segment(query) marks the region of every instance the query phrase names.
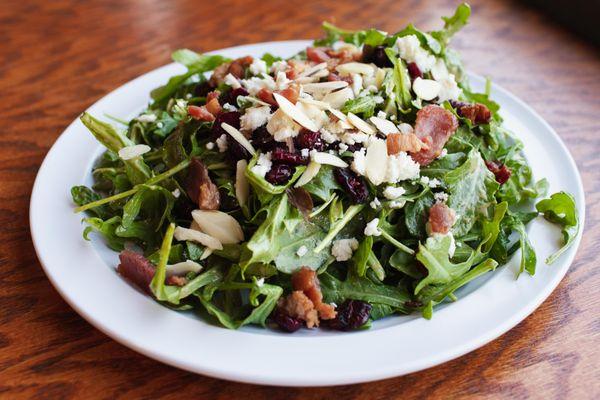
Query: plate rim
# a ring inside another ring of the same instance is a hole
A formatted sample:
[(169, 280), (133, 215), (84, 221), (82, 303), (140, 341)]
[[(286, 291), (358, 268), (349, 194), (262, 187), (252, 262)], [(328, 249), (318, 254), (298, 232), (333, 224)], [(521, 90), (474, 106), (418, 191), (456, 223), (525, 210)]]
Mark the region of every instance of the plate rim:
[[(344, 377), (328, 377), (310, 380), (304, 377), (297, 379), (270, 378), (259, 373), (235, 373), (206, 367), (200, 368), (195, 364), (163, 356), (123, 337), (121, 333), (109, 328), (74, 301), (70, 294), (63, 289), (44, 260), (37, 228), (35, 210), (39, 197), (43, 195), (39, 192), (41, 184), (41, 172), (46, 168), (53, 150), (57, 149), (66, 137), (65, 133), (78, 123), (77, 118), (67, 126), (51, 147), (38, 170), (31, 194), (29, 215), (31, 236), (38, 259), (47, 277), (61, 296), (75, 311), (94, 327), (121, 344), (155, 360), (180, 368), (217, 378), (242, 382), (284, 386), (316, 386), (360, 383), (402, 375), (432, 367), (459, 357), (488, 343), (505, 333), (521, 322), (534, 311), (549, 297), (562, 280), (572, 264), (580, 244), (585, 224), (585, 194), (579, 170), (570, 152), (556, 131), (530, 106), (509, 91), (492, 82), (493, 90), (505, 96), (534, 118), (549, 132), (553, 135), (561, 150), (567, 158), (575, 175), (578, 192), (575, 196), (582, 200), (578, 207), (580, 222), (580, 230), (571, 249), (564, 255), (563, 266), (555, 275), (549, 284), (544, 287), (544, 291), (536, 293), (535, 299), (531, 301), (517, 314), (497, 325), (495, 329), (465, 344), (460, 348), (453, 347), (431, 359), (415, 363), (409, 368), (388, 368), (384, 371), (376, 368), (356, 374), (348, 374)], [(243, 49), (253, 46), (267, 47), (275, 45), (284, 46), (294, 46), (305, 45), (310, 42), (303, 40), (292, 40), (290, 41), (274, 41), (248, 44), (216, 50), (208, 53), (218, 53)], [(121, 85), (94, 102), (88, 109), (92, 108), (102, 101), (138, 81), (144, 80), (149, 75), (159, 70), (172, 67), (174, 62), (147, 72)], [(469, 74), (480, 79), (479, 75)]]

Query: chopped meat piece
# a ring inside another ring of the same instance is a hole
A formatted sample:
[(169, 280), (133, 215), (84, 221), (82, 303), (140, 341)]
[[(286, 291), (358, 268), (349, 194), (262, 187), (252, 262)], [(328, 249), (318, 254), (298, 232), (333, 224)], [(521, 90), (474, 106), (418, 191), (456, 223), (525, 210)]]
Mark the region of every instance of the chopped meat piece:
[(418, 138), (415, 134), (411, 133), (407, 134), (397, 133), (392, 133), (387, 135), (386, 141), (387, 147), (387, 151), (388, 155), (393, 155), (403, 151), (406, 152), (412, 152), (414, 153), (419, 152), (423, 149), (427, 149), (428, 146)]
[(269, 90), (265, 88), (263, 88), (257, 93), (257, 97), (264, 102), (265, 102), (273, 106), (277, 106), (277, 103), (274, 98), (273, 95), (272, 91)]
[(308, 60), (318, 63), (326, 62), (327, 61), (331, 59), (331, 58), (326, 52), (324, 48), (319, 48), (309, 47), (306, 49), (306, 53)]
[(206, 101), (208, 104), (211, 100), (215, 99), (218, 99), (221, 93), (217, 90), (216, 90), (209, 92), (206, 96)]
[(212, 114), (214, 116), (218, 115), (222, 110), (222, 108), (218, 100), (218, 98), (212, 98), (206, 105), (206, 110)]
[(319, 312), (320, 319), (329, 319), (334, 318), (336, 314), (334, 307), (329, 304), (323, 303), (323, 298), (318, 278), (316, 272), (307, 267), (303, 267), (292, 275), (292, 287), (296, 290), (300, 290), (314, 303), (315, 307)]
[(120, 262), (117, 268), (118, 273), (144, 291), (149, 294), (152, 294), (149, 285), (154, 275), (155, 266), (142, 255), (130, 250), (123, 250), (119, 255)]
[(220, 197), (217, 186), (212, 182), (208, 174), (208, 171), (204, 163), (197, 158), (192, 158), (188, 171), (186, 183), (186, 190), (191, 200), (198, 204), (198, 207), (203, 210), (218, 210), (220, 203)]
[(208, 111), (206, 106), (197, 106), (192, 105), (188, 106), (188, 112), (191, 117), (197, 120), (210, 122), (215, 120), (215, 116), (209, 111)]
[(418, 152), (411, 153), (412, 158), (421, 165), (427, 165), (440, 155), (445, 144), (458, 127), (458, 121), (455, 115), (449, 111), (437, 105), (428, 105), (417, 112), (415, 127), (415, 135), (425, 143), (428, 147), (422, 149)]
[(362, 58), (362, 52), (353, 51), (348, 48), (344, 48), (337, 50), (329, 49), (325, 50), (326, 54), (332, 58), (337, 59), (338, 64), (348, 63), (354, 61), (360, 61)]
[(291, 102), (295, 104), (297, 101), (299, 96), (300, 90), (300, 89), (299, 85), (295, 84), (291, 84), (285, 89), (275, 92), (277, 93), (284, 97)]
[(444, 203), (436, 203), (430, 208), (429, 213), (429, 217), (428, 222), (431, 233), (447, 234), (450, 230), (456, 220), (456, 214), (453, 209), (449, 207)]
[(496, 161), (485, 161), (486, 165), (489, 170), (493, 173), (497, 182), (501, 185), (505, 183), (510, 179), (511, 173), (510, 169), (506, 165)]
[(474, 124), (484, 124), (489, 123), (491, 117), (491, 113), (487, 106), (479, 103), (474, 103), (476, 104), (462, 105), (458, 110), (458, 114), (464, 117), (469, 119)]
[(314, 306), (313, 302), (300, 290), (296, 290), (286, 297), (279, 300), (278, 305), (279, 309), (288, 316), (305, 321), (307, 327), (311, 328), (319, 325), (318, 313)]
[(226, 75), (230, 73), (237, 78), (243, 78), (245, 69), (253, 62), (253, 58), (250, 56), (245, 56), (232, 61), (231, 62), (222, 64), (215, 69), (212, 74), (209, 82), (212, 87), (216, 87), (223, 82)]
[(175, 276), (175, 275), (166, 278), (165, 282), (167, 285), (180, 286), (184, 286), (188, 282), (186, 278), (182, 276)]
[(231, 62), (227, 62), (229, 63), (224, 63), (215, 68), (209, 80), (209, 83), (211, 87), (217, 87), (220, 83), (224, 82), (225, 75), (226, 76), (229, 72), (229, 68), (231, 64)]
[(330, 72), (327, 78), (328, 81), (345, 81), (349, 83), (350, 84), (352, 84), (353, 81), (351, 76), (346, 76), (342, 77), (339, 75), (333, 72)]

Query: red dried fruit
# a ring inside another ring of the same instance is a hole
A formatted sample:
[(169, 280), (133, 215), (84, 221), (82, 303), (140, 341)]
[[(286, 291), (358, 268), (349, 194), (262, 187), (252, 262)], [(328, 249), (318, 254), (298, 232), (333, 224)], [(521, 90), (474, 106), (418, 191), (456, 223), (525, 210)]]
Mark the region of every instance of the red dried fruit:
[(272, 150), (278, 146), (282, 145), (280, 142), (276, 142), (271, 134), (266, 130), (266, 124), (252, 131), (251, 140), (252, 144), (255, 148), (259, 149), (265, 153)]
[(295, 139), (295, 143), (298, 148), (303, 149), (322, 151), (325, 149), (325, 145), (323, 141), (319, 132), (314, 132), (303, 128)]
[(431, 234), (432, 233), (447, 234), (450, 230), (454, 223), (456, 219), (456, 213), (444, 203), (436, 203), (430, 208), (428, 221)]
[(278, 308), (276, 308), (271, 315), (271, 320), (278, 325), (279, 328), (285, 332), (292, 333), (298, 330), (302, 327), (302, 320), (286, 315), (283, 311)]
[(272, 150), (271, 160), (274, 162), (283, 164), (294, 165), (305, 165), (309, 163), (309, 158), (303, 156), (297, 152), (291, 152), (286, 149), (280, 148), (276, 148)]
[(337, 168), (334, 171), (334, 175), (337, 182), (345, 191), (354, 203), (365, 203), (369, 196), (368, 188), (363, 178), (360, 177), (350, 170), (346, 168), (343, 169)]
[(369, 45), (363, 45), (362, 61), (365, 63), (373, 63), (380, 68), (393, 67), (393, 64), (385, 52), (385, 46), (379, 45), (374, 47)]
[(415, 80), (417, 77), (422, 78), (423, 74), (419, 67), (418, 67), (416, 63), (412, 62), (411, 62), (407, 64), (407, 67), (411, 80)]
[(354, 300), (348, 299), (337, 308), (337, 315), (328, 325), (330, 328), (344, 331), (357, 329), (364, 325), (369, 320), (370, 312), (372, 308), (371, 304), (358, 300)]
[(188, 171), (185, 188), (188, 195), (193, 202), (197, 204), (200, 209), (207, 210), (218, 210), (220, 205), (220, 195), (217, 187), (210, 179), (207, 168), (201, 160), (197, 158), (192, 158)]
[(222, 123), (226, 123), (238, 129), (240, 128), (240, 120), (241, 114), (235, 110), (230, 112), (222, 112), (219, 114), (217, 116), (212, 127), (212, 135), (213, 140), (215, 140), (225, 133), (228, 137), (229, 136), (225, 130), (221, 126)]
[(509, 168), (505, 164), (495, 161), (486, 161), (485, 163), (487, 167), (494, 175), (497, 182), (501, 185), (505, 183), (509, 180), (511, 176), (511, 172)]
[(265, 178), (268, 182), (274, 185), (281, 185), (287, 183), (290, 179), (295, 171), (295, 167), (290, 165), (284, 164), (274, 164), (268, 172), (266, 173)]
[(417, 112), (415, 127), (415, 135), (429, 147), (423, 149), (419, 152), (411, 153), (412, 158), (421, 165), (427, 165), (439, 156), (445, 144), (458, 127), (458, 121), (455, 115), (451, 112), (437, 105), (428, 105)]

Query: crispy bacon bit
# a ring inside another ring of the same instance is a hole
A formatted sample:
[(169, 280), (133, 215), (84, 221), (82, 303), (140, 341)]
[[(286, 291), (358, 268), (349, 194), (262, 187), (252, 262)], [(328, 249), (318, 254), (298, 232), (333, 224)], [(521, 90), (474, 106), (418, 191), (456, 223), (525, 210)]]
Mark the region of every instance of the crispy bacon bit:
[(302, 291), (296, 290), (284, 298), (279, 300), (278, 303), (279, 310), (290, 317), (305, 321), (307, 327), (312, 328), (319, 325), (318, 311), (315, 309), (314, 304)]
[(414, 133), (405, 134), (399, 133), (392, 133), (387, 135), (386, 141), (387, 147), (387, 151), (388, 155), (393, 155), (403, 151), (406, 152), (412, 152), (414, 153), (419, 152), (423, 149), (427, 149), (428, 145), (420, 140)]
[(192, 105), (188, 106), (188, 112), (191, 117), (197, 120), (210, 122), (215, 120), (215, 116), (210, 112), (208, 111), (206, 106), (197, 106)]
[(209, 80), (209, 82), (212, 87), (216, 87), (223, 82), (226, 75), (230, 73), (237, 78), (243, 78), (245, 69), (253, 62), (253, 58), (250, 56), (245, 56), (232, 61), (232, 62), (222, 64), (215, 68)]
[(447, 110), (437, 105), (428, 105), (417, 112), (415, 127), (415, 133), (418, 138), (428, 146), (417, 152), (411, 154), (412, 158), (421, 165), (427, 165), (440, 155), (445, 144), (458, 127), (458, 121), (454, 114)]
[(316, 48), (312, 47), (308, 47), (306, 50), (306, 53), (308, 60), (318, 63), (326, 62), (332, 58), (326, 53), (326, 49), (317, 47)]
[(222, 110), (222, 108), (217, 98), (212, 98), (206, 105), (206, 110), (212, 114), (213, 116), (217, 116)]
[(321, 292), (320, 285), (316, 272), (306, 267), (302, 267), (301, 269), (293, 274), (291, 279), (294, 290), (302, 291), (314, 304), (316, 309), (319, 313), (319, 317), (322, 319), (328, 319), (335, 318), (336, 313), (333, 306), (322, 301), (323, 297)]
[(491, 117), (491, 113), (487, 106), (479, 103), (464, 105), (458, 108), (458, 114), (463, 117), (468, 118), (474, 124), (484, 124), (489, 123)]
[(210, 179), (206, 166), (197, 158), (192, 158), (188, 171), (186, 183), (186, 190), (191, 200), (198, 205), (199, 208), (203, 210), (218, 210), (220, 203), (220, 197), (217, 186)]
[(263, 88), (257, 93), (257, 97), (262, 101), (274, 106), (277, 106), (277, 102), (275, 100), (271, 91), (265, 88)]
[(485, 163), (487, 167), (494, 175), (497, 182), (501, 185), (507, 182), (510, 178), (511, 174), (511, 170), (504, 164), (497, 161), (486, 161)]
[(142, 255), (127, 249), (122, 251), (119, 255), (120, 262), (117, 268), (118, 273), (144, 291), (149, 294), (152, 294), (149, 285), (154, 275), (155, 266)]
[(354, 61), (360, 61), (362, 58), (362, 52), (353, 51), (347, 48), (343, 48), (339, 50), (327, 49), (326, 54), (333, 58), (338, 60), (338, 64), (346, 63)]
[(188, 283), (188, 281), (185, 277), (173, 275), (166, 278), (165, 283), (168, 285), (179, 286), (183, 286)]
[(428, 222), (431, 233), (447, 234), (450, 230), (456, 220), (456, 214), (453, 209), (449, 207), (444, 203), (436, 203), (430, 208), (429, 213), (429, 217)]
[(290, 84), (287, 88), (276, 92), (294, 104), (296, 104), (297, 101), (299, 96), (300, 90), (300, 88), (298, 84), (292, 83), (294, 84)]
[(219, 90), (215, 90), (210, 92), (206, 95), (206, 101), (208, 104), (211, 100), (215, 99), (218, 99), (221, 93)]
[(330, 72), (327, 78), (328, 81), (344, 81), (349, 83), (350, 84), (354, 83), (351, 76), (346, 76), (342, 77), (337, 74), (333, 72)]

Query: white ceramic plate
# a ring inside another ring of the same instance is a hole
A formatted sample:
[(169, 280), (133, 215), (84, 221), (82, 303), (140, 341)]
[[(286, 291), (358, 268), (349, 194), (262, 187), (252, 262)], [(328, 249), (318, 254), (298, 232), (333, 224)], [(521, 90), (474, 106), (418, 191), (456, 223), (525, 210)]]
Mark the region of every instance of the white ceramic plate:
[[(428, 321), (416, 315), (392, 317), (376, 322), (371, 330), (348, 333), (302, 330), (292, 335), (251, 327), (233, 331), (210, 325), (193, 315), (169, 310), (133, 288), (115, 272), (118, 257), (99, 240), (87, 242), (82, 239), (81, 216), (73, 213), (70, 191), (72, 186), (90, 182), (91, 166), (103, 149), (77, 119), (62, 134), (49, 152), (40, 169), (33, 189), (30, 212), (31, 231), (38, 257), (49, 279), (67, 302), (90, 323), (119, 342), (145, 355), (180, 368), (215, 377), (258, 384), (308, 386), (357, 383), (402, 375), (439, 364), (478, 348), (512, 328), (537, 308), (550, 294), (565, 274), (575, 255), (580, 239), (550, 268), (542, 262), (559, 244), (559, 231), (540, 218), (530, 224), (530, 237), (538, 253), (537, 273), (534, 278), (524, 274), (516, 281), (517, 257), (504, 267), (471, 283), (458, 293), (459, 301), (437, 309), (432, 320)], [(519, 134), (525, 145), (525, 152), (537, 178), (546, 177), (550, 184), (550, 193), (563, 189), (573, 194), (578, 205), (582, 226), (584, 218), (584, 197), (581, 181), (574, 162), (567, 149), (552, 128), (520, 100), (498, 86), (494, 86), (492, 97), (501, 104), (506, 126)], [(93, 105), (88, 111), (99, 118), (107, 114), (131, 118), (147, 104), (149, 91), (182, 70), (181, 66), (171, 64), (146, 74), (120, 87)], [(306, 41), (264, 43), (230, 48), (218, 52), (232, 58), (248, 54), (258, 56), (265, 52), (288, 57), (306, 46)], [(483, 79), (472, 75), (472, 85), (480, 91), (483, 87)]]

